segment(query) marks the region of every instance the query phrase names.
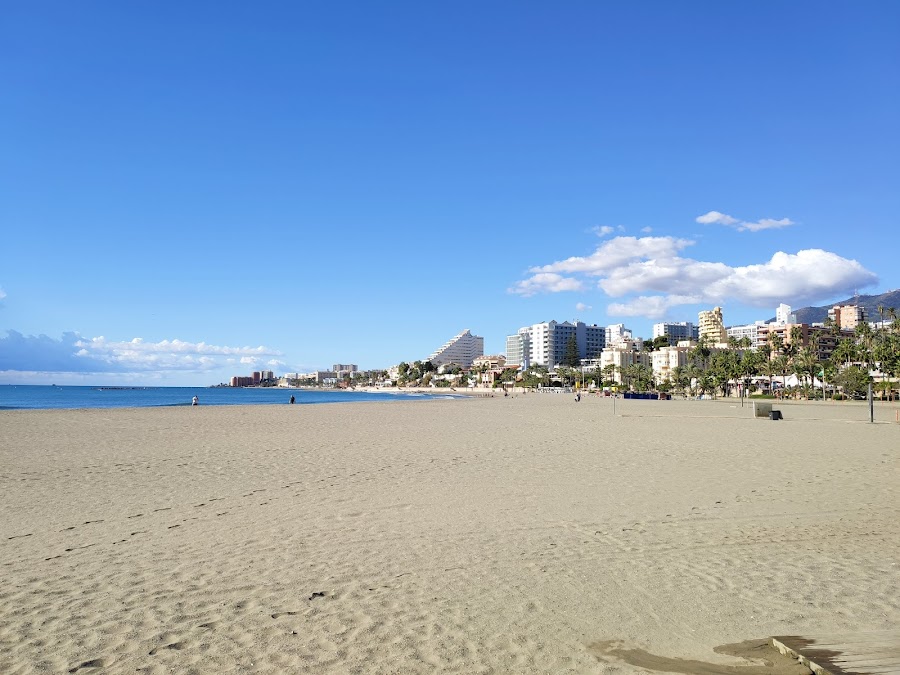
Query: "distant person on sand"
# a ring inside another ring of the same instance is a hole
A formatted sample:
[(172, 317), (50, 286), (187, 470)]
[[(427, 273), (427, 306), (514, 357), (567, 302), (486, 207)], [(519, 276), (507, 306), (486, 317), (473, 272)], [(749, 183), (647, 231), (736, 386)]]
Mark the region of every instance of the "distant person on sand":
[(199, 405), (199, 400), (198, 396), (194, 395), (192, 401), (192, 406), (196, 406)]
[(293, 395), (291, 395), (290, 400), (290, 404), (294, 404), (295, 402), (295, 396)]

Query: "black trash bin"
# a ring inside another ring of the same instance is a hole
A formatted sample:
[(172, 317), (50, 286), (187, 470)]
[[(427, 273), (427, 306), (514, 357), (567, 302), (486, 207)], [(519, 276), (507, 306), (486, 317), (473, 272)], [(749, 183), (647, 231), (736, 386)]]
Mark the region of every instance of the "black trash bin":
[(769, 419), (772, 420), (782, 420), (783, 418), (781, 411), (777, 410), (774, 410), (769, 413)]

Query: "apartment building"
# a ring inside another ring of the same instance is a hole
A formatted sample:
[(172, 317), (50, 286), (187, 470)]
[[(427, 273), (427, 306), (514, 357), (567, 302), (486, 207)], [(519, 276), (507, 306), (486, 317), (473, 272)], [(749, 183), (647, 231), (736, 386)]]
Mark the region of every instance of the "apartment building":
[(653, 339), (664, 336), (667, 337), (670, 345), (675, 345), (678, 341), (699, 340), (699, 327), (690, 322), (662, 322), (653, 325)]
[(465, 368), (470, 368), (475, 358), (482, 356), (484, 352), (484, 338), (472, 334), (467, 328), (447, 342), (425, 359), (437, 366), (453, 363)]
[(836, 305), (828, 311), (828, 315), (841, 330), (845, 330), (854, 331), (859, 323), (864, 323), (867, 319), (865, 307), (856, 305)]
[(672, 379), (672, 371), (677, 367), (686, 367), (689, 362), (689, 354), (695, 343), (688, 341), (682, 341), (674, 346), (663, 347), (650, 353), (650, 363), (656, 382), (660, 383)]
[(701, 311), (698, 316), (699, 332), (699, 338), (704, 340), (710, 345), (723, 344), (727, 344), (727, 333), (723, 321), (723, 315), (721, 307), (715, 307), (713, 310)]
[(520, 328), (515, 335), (508, 336), (506, 341), (507, 349), (506, 360), (510, 365), (516, 364), (525, 370), (535, 364), (552, 368), (564, 361), (570, 340), (574, 337), (580, 359), (596, 358), (602, 351), (606, 343), (606, 328), (595, 325), (588, 325), (582, 322), (562, 322), (550, 321)]
[(613, 345), (605, 347), (600, 354), (599, 366), (602, 370), (609, 366), (614, 366), (613, 379), (619, 384), (623, 383), (622, 370), (627, 367), (638, 364), (650, 366), (650, 355), (645, 352), (632, 340), (624, 339)]

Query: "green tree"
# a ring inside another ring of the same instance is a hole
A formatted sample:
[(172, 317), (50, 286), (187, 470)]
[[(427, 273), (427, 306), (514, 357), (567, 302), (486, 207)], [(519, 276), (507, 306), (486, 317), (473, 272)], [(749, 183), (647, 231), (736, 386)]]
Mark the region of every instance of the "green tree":
[(580, 357), (578, 351), (576, 336), (572, 335), (567, 342), (565, 354), (562, 364), (563, 365), (575, 368), (580, 365)]
[(871, 381), (867, 368), (856, 365), (852, 365), (844, 368), (835, 374), (833, 381), (836, 386), (840, 387), (845, 396), (852, 397), (859, 397), (867, 394), (868, 386)]

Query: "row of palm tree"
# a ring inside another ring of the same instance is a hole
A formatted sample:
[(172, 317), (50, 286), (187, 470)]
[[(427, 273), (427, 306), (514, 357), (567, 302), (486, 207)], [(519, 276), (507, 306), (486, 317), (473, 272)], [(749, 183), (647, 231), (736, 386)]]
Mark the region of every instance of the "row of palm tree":
[[(833, 392), (837, 388), (846, 396), (860, 396), (871, 381), (882, 396), (890, 398), (897, 385), (891, 380), (900, 377), (900, 321), (894, 308), (878, 307), (883, 322), (874, 331), (868, 323), (860, 323), (853, 334), (849, 335), (829, 320), (825, 331), (812, 332), (805, 340), (801, 326), (792, 326), (786, 338), (772, 330), (767, 342), (757, 349), (751, 349), (749, 338), (729, 339), (728, 348), (714, 348), (702, 339), (689, 351), (686, 365), (675, 367), (664, 381), (656, 382), (651, 367), (641, 363), (618, 368), (611, 365), (586, 371), (564, 366), (557, 368), (555, 381), (568, 386), (580, 381), (597, 386), (621, 386), (634, 391), (660, 390), (694, 394), (731, 395), (737, 386), (744, 394), (761, 377), (768, 378), (768, 385), (760, 388), (774, 393), (778, 377), (781, 392), (809, 398), (817, 393), (816, 382), (822, 383), (823, 397), (826, 383)], [(520, 384), (533, 387), (551, 385), (551, 373), (543, 366), (535, 366), (519, 376)], [(801, 384), (789, 391), (786, 378), (794, 374)], [(869, 374), (874, 371), (879, 375), (874, 382)], [(890, 324), (884, 321), (884, 315), (893, 319)], [(830, 353), (825, 345), (834, 345)]]

